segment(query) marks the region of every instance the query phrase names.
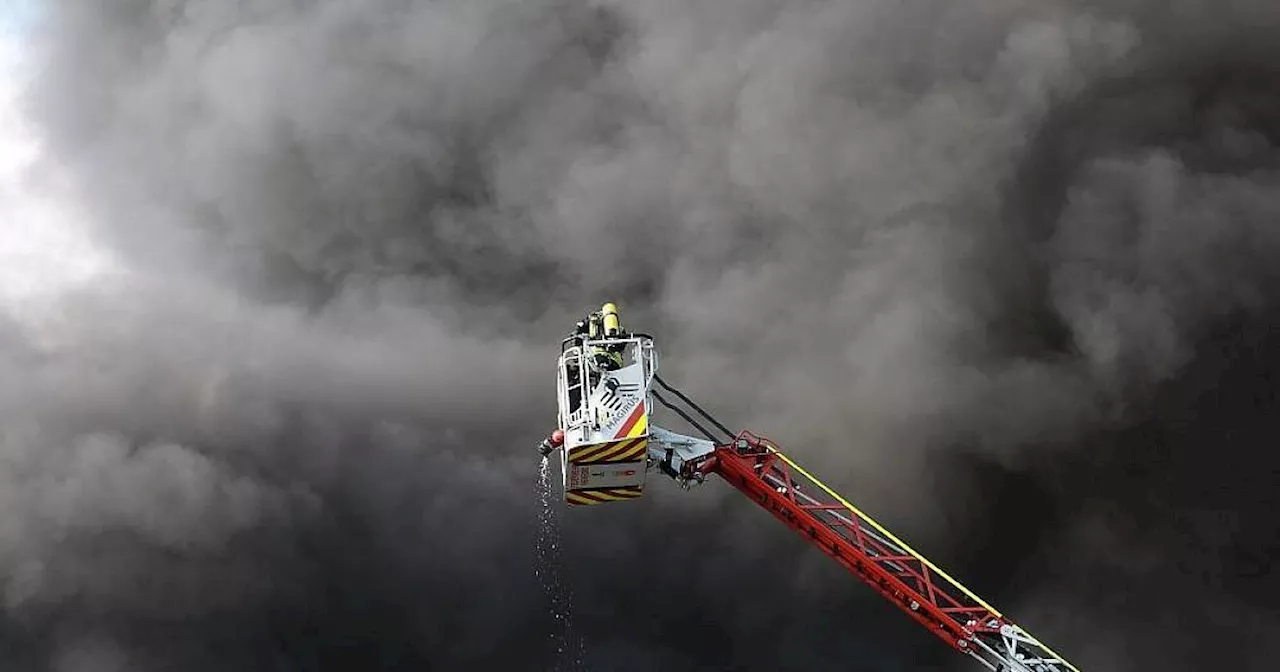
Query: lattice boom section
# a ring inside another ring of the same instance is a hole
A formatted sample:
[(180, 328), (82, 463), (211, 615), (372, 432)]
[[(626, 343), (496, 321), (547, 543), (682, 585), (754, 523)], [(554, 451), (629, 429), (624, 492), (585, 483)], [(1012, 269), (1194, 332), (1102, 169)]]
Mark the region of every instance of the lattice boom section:
[(794, 502), (854, 546), (869, 560), (895, 576), (961, 627), (972, 621), (980, 621), (999, 614), (960, 586), (932, 569), (929, 562), (895, 539), (857, 511), (838, 502), (834, 502), (820, 485), (791, 467), (781, 453), (773, 452), (763, 463), (762, 477), (781, 494)]
[(876, 590), (952, 646), (974, 657), (989, 669), (1014, 672), (1080, 672), (1029, 635), (1012, 624), (988, 604), (781, 453), (773, 443), (744, 432), (734, 446), (717, 448), (713, 470), (792, 528), (807, 537)]

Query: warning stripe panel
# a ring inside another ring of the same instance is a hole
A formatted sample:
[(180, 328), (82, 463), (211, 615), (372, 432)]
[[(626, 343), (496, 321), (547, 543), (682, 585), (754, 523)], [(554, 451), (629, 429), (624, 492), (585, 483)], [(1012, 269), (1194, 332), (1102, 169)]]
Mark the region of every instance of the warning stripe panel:
[(585, 464), (635, 461), (643, 458), (647, 451), (647, 438), (640, 438), (631, 440), (619, 441), (575, 448), (569, 455), (569, 462), (576, 464)]
[(616, 447), (623, 442), (607, 442), (580, 446), (573, 448), (569, 453), (568, 458), (570, 462), (579, 462), (584, 459), (593, 456), (601, 451)]
[(647, 453), (647, 439), (639, 439), (630, 441), (619, 442), (579, 459), (574, 463), (581, 464), (623, 462), (641, 460)]
[(642, 495), (642, 489), (637, 487), (628, 488), (607, 488), (587, 490), (565, 491), (565, 501), (572, 505), (591, 505), (619, 501), (625, 501), (637, 498)]

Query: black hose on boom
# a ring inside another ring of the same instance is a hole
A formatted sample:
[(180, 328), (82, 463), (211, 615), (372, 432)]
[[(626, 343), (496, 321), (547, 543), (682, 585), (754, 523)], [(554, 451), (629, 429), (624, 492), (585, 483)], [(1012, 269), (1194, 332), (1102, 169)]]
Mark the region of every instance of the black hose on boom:
[(658, 402), (679, 415), (708, 439), (714, 443), (718, 443), (718, 439), (712, 433), (707, 430), (682, 409), (667, 401), (661, 394), (656, 391), (652, 391), (651, 394)]
[[(708, 439), (718, 443), (725, 443), (732, 442), (736, 435), (721, 423), (681, 392), (667, 384), (661, 377), (655, 374), (653, 379), (664, 388), (675, 395), (709, 422), (724, 433), (726, 439), (722, 442), (700, 427), (681, 411), (677, 411), (683, 417), (688, 420), (706, 434)], [(665, 405), (675, 410), (675, 408), (659, 397), (660, 401)]]

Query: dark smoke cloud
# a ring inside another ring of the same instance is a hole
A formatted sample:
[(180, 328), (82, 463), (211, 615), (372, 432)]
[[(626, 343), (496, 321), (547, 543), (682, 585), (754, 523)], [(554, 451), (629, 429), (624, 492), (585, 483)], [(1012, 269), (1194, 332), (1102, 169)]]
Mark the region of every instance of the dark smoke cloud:
[[(1274, 398), (1280, 97), (1273, 63), (1280, 11), (1265, 2), (933, 2), (453, 0), (51, 2), (40, 29), (39, 74), (28, 100), (53, 160), (74, 175), (96, 238), (130, 270), (123, 279), (65, 297), (53, 324), (6, 324), (0, 521), (0, 660), (8, 669), (68, 671), (552, 668), (551, 619), (533, 573), (535, 441), (548, 429), (554, 343), (582, 309), (619, 300), (629, 322), (661, 336), (666, 375), (732, 423), (766, 432), (1088, 670), (1259, 670), (1275, 657), (1275, 503)], [(688, 495), (661, 483), (644, 502), (567, 516), (566, 569), (589, 669), (954, 669), (956, 657), (719, 483)]]

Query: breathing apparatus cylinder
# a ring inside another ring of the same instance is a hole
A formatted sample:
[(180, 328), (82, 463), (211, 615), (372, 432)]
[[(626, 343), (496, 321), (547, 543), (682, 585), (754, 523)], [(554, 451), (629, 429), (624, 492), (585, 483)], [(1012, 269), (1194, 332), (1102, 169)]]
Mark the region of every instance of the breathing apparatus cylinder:
[(602, 307), (601, 311), (605, 337), (612, 337), (617, 336), (621, 333), (620, 321), (616, 305), (612, 303), (605, 303)]

